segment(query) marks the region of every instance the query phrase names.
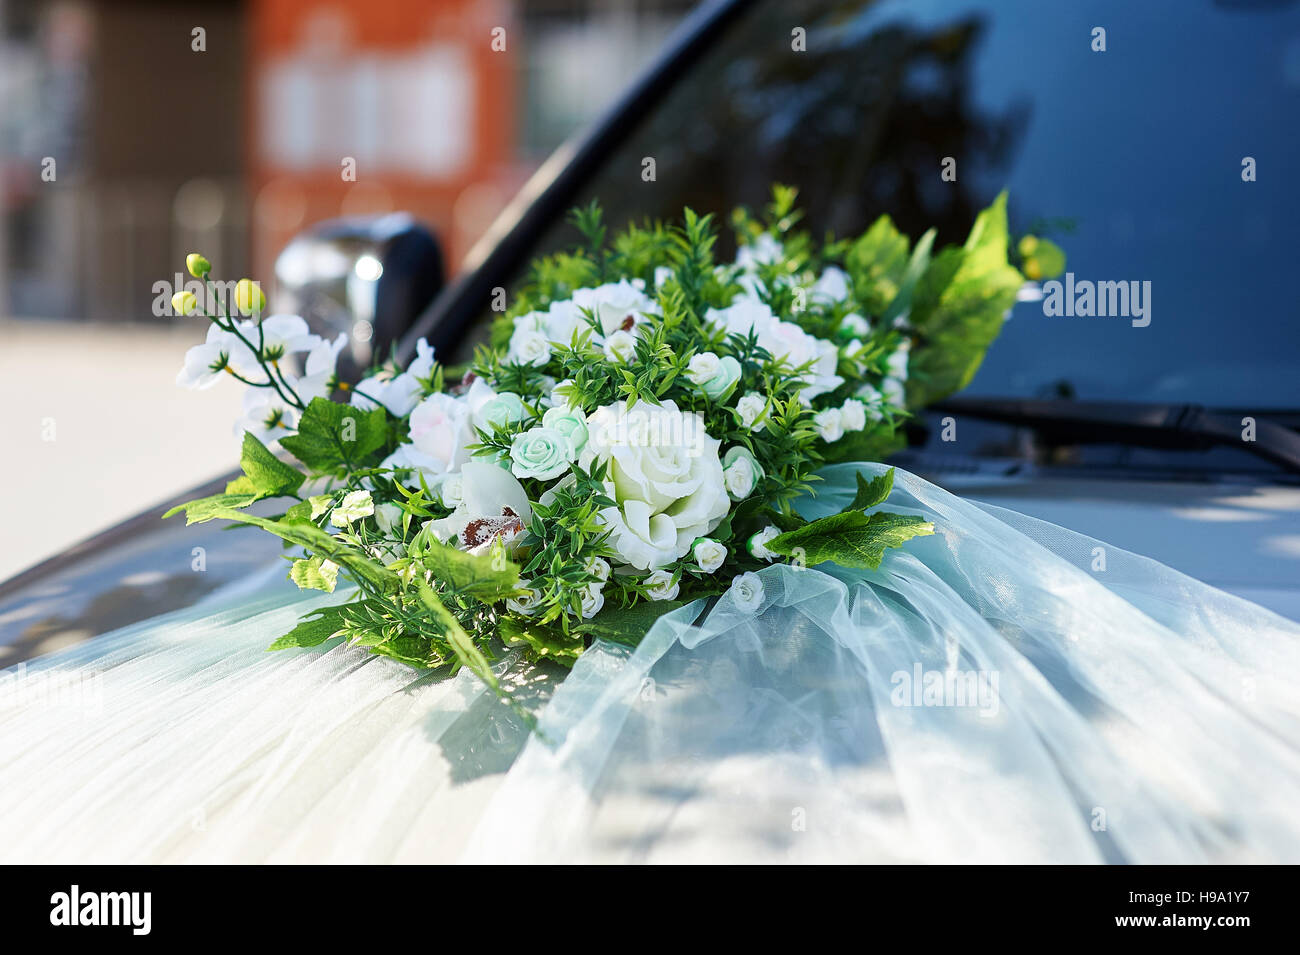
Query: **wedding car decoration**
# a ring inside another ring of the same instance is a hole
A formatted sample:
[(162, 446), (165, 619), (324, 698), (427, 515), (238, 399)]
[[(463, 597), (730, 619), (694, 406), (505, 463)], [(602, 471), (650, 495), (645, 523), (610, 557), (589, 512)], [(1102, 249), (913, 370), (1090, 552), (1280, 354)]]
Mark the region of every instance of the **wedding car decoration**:
[(294, 315), (262, 315), (266, 300), (255, 283), (242, 279), (223, 303), (202, 255), (186, 261), (205, 293), (177, 292), (174, 308), (211, 321), (206, 341), (188, 352), (178, 383), (204, 389), (228, 377), (244, 385), (241, 476), (219, 494), (181, 506), (189, 523), (221, 519), (261, 528), (285, 541), (294, 584), (347, 597), (308, 615), (270, 649), (315, 646), (335, 636), (415, 667), (466, 667), (503, 694), (490, 663), (506, 647), (569, 666), (595, 637), (635, 643), (664, 612), (729, 591), (738, 607), (758, 609), (764, 599), (758, 569), (773, 561), (877, 568), (887, 551), (935, 530), (925, 518), (883, 510), (893, 474), (859, 482), (857, 497), (840, 513), (807, 523), (794, 505), (817, 490), (817, 469), (830, 462), (878, 460), (903, 445), (900, 428), (912, 410), (961, 388), (970, 380), (1026, 278), (1059, 271), (1059, 249), (1031, 236), (1017, 244), (1020, 268), (1011, 263), (1004, 194), (978, 216), (966, 244), (934, 251), (934, 230), (913, 243), (883, 216), (861, 236), (817, 242), (801, 228), (794, 189), (779, 186), (761, 218), (739, 209), (733, 217), (738, 249), (734, 262), (717, 262), (715, 222), (686, 209), (679, 224), (632, 225), (611, 238), (595, 203), (571, 215), (583, 242), (569, 251), (541, 259), (468, 368), (444, 368), (424, 342), (406, 369), (384, 364), (354, 386), (335, 375), (335, 360), (347, 339), (324, 340)]

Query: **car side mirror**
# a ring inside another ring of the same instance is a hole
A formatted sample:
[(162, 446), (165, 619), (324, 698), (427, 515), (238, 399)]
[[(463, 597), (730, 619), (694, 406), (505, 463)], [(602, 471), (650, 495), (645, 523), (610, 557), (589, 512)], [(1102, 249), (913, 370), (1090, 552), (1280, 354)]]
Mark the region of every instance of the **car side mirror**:
[(408, 214), (397, 213), (376, 217), (354, 217), (323, 221), (292, 239), (275, 260), (276, 289), (271, 311), (301, 314), (314, 332), (332, 339), (345, 332), (349, 343), (339, 357), (338, 370), (341, 378), (355, 382), (373, 362), (386, 360), (392, 348), (445, 285), (444, 255), (432, 231)]

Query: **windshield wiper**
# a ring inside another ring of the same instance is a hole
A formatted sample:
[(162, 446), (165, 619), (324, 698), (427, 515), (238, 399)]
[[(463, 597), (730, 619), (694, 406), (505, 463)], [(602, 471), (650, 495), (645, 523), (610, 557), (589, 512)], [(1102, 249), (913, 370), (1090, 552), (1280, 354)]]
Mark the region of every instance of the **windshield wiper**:
[(1032, 428), (1049, 442), (1065, 444), (1117, 444), (1164, 449), (1203, 450), (1218, 446), (1233, 446), (1300, 474), (1300, 435), (1272, 421), (1254, 415), (1255, 441), (1244, 440), (1242, 418), (1247, 415), (1210, 410), (1198, 405), (1076, 401), (1072, 399), (964, 398), (949, 398), (929, 410)]

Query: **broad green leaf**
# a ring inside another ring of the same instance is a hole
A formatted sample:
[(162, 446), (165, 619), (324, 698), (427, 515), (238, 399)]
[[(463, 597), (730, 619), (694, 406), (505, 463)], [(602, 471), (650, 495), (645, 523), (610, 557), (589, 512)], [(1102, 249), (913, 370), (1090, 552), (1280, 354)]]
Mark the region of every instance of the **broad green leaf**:
[(253, 489), (264, 497), (270, 497), (295, 494), (307, 476), (279, 459), (259, 440), (252, 434), (246, 431), (243, 440), (240, 464)]
[(894, 474), (895, 469), (891, 468), (883, 474), (872, 478), (868, 481), (859, 470), (855, 475), (857, 486), (857, 493), (848, 508), (852, 510), (866, 510), (883, 502), (889, 495), (892, 489)]
[(681, 601), (651, 601), (641, 600), (626, 608), (607, 607), (580, 628), (582, 632), (613, 641), (636, 646), (660, 617), (686, 605)]
[(766, 544), (768, 550), (788, 556), (799, 555), (808, 567), (830, 561), (849, 568), (878, 568), (886, 549), (900, 546), (913, 537), (933, 534), (933, 524), (919, 517), (886, 512), (877, 512), (867, 515), (857, 510), (850, 510), (814, 521), (798, 529), (781, 535)]
[(456, 655), (458, 661), (494, 690), (500, 691), (499, 683), (486, 658), (469, 636), (455, 617), (446, 608), (431, 588), (424, 581), (416, 580), (417, 588), (421, 602)]
[(488, 554), (476, 555), (430, 540), (429, 545), (419, 558), (426, 569), (432, 571), (435, 578), (444, 583), (449, 590), (479, 598), (490, 604), (518, 590), (520, 567), (505, 557), (504, 548), (496, 547)]
[[(204, 522), (217, 518), (227, 516), (227, 512), (249, 506), (259, 498), (255, 492), (248, 493), (224, 493), (192, 501), (172, 508), (163, 515), (163, 520), (181, 512), (185, 512), (187, 525)], [(240, 514), (235, 519), (242, 519), (245, 515)]]
[(562, 630), (515, 617), (501, 617), (498, 626), (498, 634), (507, 646), (523, 643), (538, 657), (554, 660), (567, 667), (571, 667), (585, 649), (583, 641), (578, 634), (564, 634)]
[(915, 351), (909, 368), (908, 395), (910, 407), (924, 406), (964, 388), (975, 374), (990, 344), (1001, 330), (1005, 313), (1011, 308), (1024, 278), (1007, 260), (1006, 192), (978, 216), (965, 246), (945, 249), (935, 257), (919, 280), (913, 295), (910, 321), (922, 337), (922, 346)]
[(295, 647), (311, 647), (316, 646), (340, 632), (345, 625), (344, 608), (349, 605), (344, 604), (320, 609), (302, 618), (300, 623), (288, 633), (273, 642), (267, 649), (271, 651)]
[(845, 259), (846, 265), (854, 281), (854, 290), (870, 314), (879, 315), (896, 299), (902, 286), (909, 262), (909, 239), (895, 227), (888, 215), (882, 215), (872, 225), (850, 248)]
[(932, 228), (923, 234), (913, 251), (907, 267), (901, 280), (898, 293), (881, 315), (881, 323), (887, 325), (900, 315), (909, 309), (916, 284), (927, 268), (931, 258), (931, 250), (938, 231)]
[(386, 413), (381, 407), (365, 411), (358, 408), (318, 397), (313, 399), (304, 412), (298, 425), (298, 433), (281, 439), (281, 445), (310, 469), (327, 473), (356, 470), (372, 454), (382, 447), (387, 437)]
[(336, 587), (339, 567), (331, 561), (327, 561), (318, 556), (293, 561), (289, 576), (300, 589), (314, 589), (332, 593)]
[(891, 428), (882, 427), (864, 431), (847, 433), (838, 441), (831, 444), (822, 452), (827, 463), (846, 462), (880, 462), (906, 446), (906, 436), (900, 431), (895, 431)]

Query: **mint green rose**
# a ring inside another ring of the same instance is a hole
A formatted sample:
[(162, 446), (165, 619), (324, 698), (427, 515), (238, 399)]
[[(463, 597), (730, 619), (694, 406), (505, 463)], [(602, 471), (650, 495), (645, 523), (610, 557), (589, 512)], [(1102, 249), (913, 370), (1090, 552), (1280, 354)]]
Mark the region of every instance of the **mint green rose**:
[(520, 397), (516, 393), (502, 392), (494, 395), (479, 406), (475, 415), (480, 427), (485, 423), (500, 426), (504, 426), (524, 420), (528, 413)]
[(510, 450), (511, 472), (518, 478), (535, 478), (541, 480), (551, 480), (566, 472), (576, 455), (572, 442), (568, 436), (555, 428), (540, 426), (514, 436)]
[(542, 420), (542, 425), (560, 432), (569, 438), (573, 446), (575, 453), (580, 453), (586, 445), (589, 436), (585, 416), (580, 410), (566, 407), (553, 407), (546, 411)]
[(731, 356), (720, 357), (710, 351), (693, 356), (688, 364), (686, 376), (703, 391), (708, 398), (719, 401), (725, 400), (736, 386), (741, 374), (741, 366), (737, 359)]

